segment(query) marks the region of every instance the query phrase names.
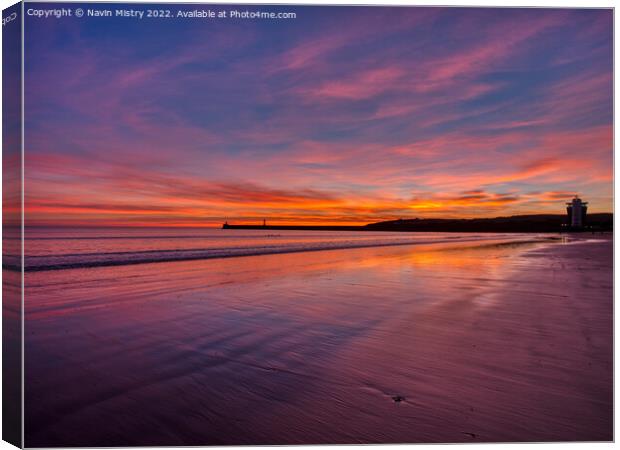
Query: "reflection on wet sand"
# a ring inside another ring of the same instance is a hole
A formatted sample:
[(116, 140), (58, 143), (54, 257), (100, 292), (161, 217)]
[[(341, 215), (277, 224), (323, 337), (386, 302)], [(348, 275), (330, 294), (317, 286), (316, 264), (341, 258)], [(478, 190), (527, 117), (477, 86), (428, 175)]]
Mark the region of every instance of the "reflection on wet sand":
[(441, 244), (344, 250), (37, 273), (27, 274), (26, 337), (26, 445), (164, 445), (587, 440), (611, 440), (611, 360), (611, 240), (567, 245), (532, 243), (515, 246), (485, 244)]

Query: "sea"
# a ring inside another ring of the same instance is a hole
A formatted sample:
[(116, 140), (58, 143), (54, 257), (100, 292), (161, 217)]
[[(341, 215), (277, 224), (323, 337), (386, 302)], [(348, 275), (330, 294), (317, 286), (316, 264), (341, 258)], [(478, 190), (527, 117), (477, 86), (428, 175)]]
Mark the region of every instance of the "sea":
[[(26, 228), (23, 302), (25, 446), (32, 447), (81, 447), (213, 445), (247, 445), (608, 440), (613, 439), (613, 249), (611, 236), (564, 237), (559, 235), (472, 233), (416, 233), (137, 228), (79, 229)], [(4, 323), (19, 323), (21, 277), (18, 245), (4, 245)], [(20, 329), (4, 328), (4, 339), (21, 339)]]
[[(533, 240), (531, 234), (457, 233), (416, 233), (349, 231), (243, 230), (197, 228), (28, 228), (25, 234), (25, 248), (24, 263), (25, 271), (34, 271), (126, 265), (144, 263), (198, 260), (220, 258), (329, 250), (455, 242), (472, 242), (501, 239), (507, 241)], [(21, 259), (17, 254), (5, 254), (3, 264), (5, 268), (19, 270)]]

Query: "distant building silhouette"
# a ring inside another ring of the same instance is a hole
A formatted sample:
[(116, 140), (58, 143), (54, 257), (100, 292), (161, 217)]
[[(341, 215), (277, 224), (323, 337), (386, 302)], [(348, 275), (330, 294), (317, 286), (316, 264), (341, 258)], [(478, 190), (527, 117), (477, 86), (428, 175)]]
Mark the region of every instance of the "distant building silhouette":
[(586, 219), (587, 207), (588, 203), (583, 201), (576, 195), (572, 201), (565, 204), (567, 205), (568, 225), (573, 228), (580, 228), (585, 225)]

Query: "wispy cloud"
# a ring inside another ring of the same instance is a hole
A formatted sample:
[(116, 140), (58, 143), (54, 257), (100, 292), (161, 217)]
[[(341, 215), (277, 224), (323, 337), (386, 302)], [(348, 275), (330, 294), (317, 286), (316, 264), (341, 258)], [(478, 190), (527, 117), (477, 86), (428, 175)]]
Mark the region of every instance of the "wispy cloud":
[[(248, 22), (241, 28), (228, 21), (212, 25), (141, 24), (130, 36), (111, 19), (97, 31), (76, 20), (32, 25), (26, 58), (27, 110), (26, 134), (27, 214), (29, 223), (214, 225), (223, 220), (251, 221), (266, 217), (288, 223), (358, 223), (409, 216), (483, 216), (562, 211), (564, 199), (578, 192), (589, 200), (592, 211), (611, 210), (612, 110), (611, 11), (604, 10), (294, 7), (300, 12), (294, 26)], [(51, 33), (66, 36), (62, 44), (46, 37)]]

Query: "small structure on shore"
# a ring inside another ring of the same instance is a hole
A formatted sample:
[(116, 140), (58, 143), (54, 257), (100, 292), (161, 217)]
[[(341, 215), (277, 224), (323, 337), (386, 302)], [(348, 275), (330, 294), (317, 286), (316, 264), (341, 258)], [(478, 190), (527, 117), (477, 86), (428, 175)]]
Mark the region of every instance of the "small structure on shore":
[(587, 207), (588, 203), (583, 201), (576, 195), (571, 202), (565, 204), (567, 205), (568, 225), (572, 228), (581, 228), (585, 225), (586, 221)]

